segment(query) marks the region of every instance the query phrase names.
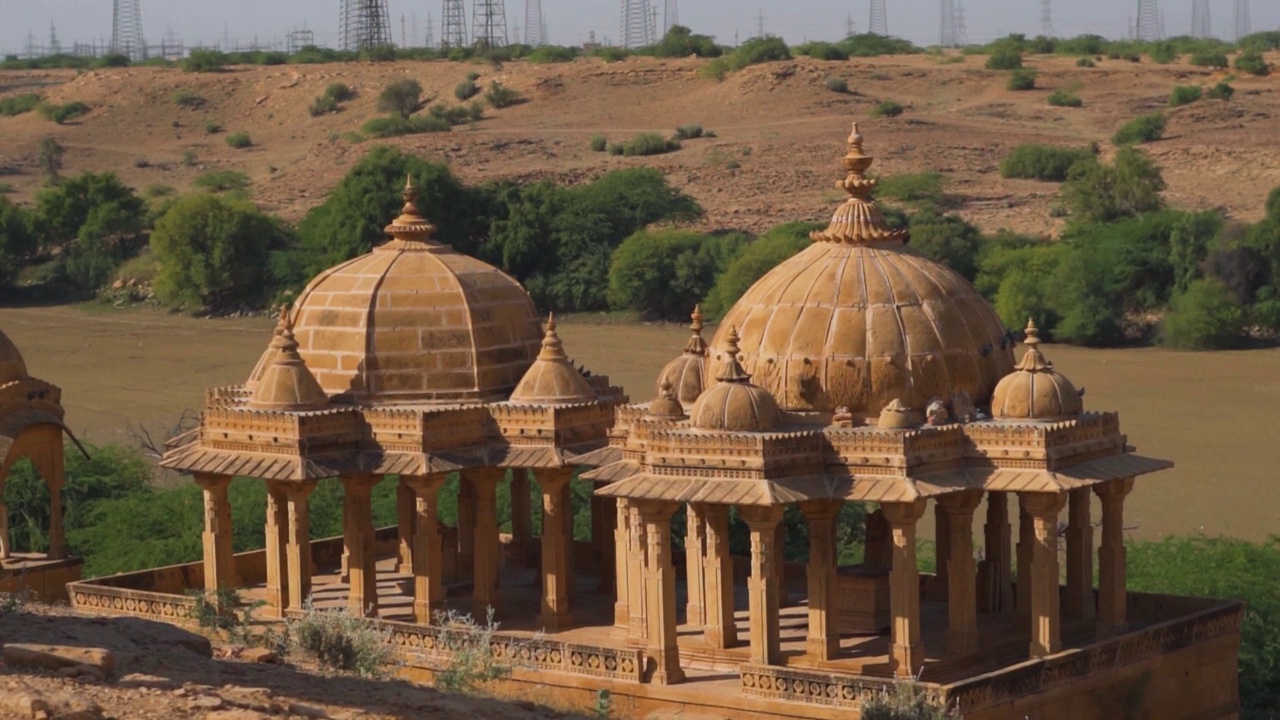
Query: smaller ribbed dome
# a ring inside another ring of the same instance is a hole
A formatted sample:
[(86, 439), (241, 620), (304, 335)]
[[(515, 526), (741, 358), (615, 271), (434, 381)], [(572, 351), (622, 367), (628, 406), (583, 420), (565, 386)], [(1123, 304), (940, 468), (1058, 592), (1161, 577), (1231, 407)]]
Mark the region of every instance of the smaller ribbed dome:
[(294, 335), (287, 308), (282, 308), (278, 325), (268, 351), (272, 355), (270, 363), (260, 377), (246, 406), (256, 410), (297, 411), (322, 409), (329, 404), (329, 399), (298, 353), (298, 345)]
[(4, 333), (0, 330), (0, 385), (28, 378), (28, 373), (22, 356), (18, 349)]
[(767, 432), (777, 427), (781, 420), (781, 413), (775, 400), (769, 392), (751, 383), (739, 360), (739, 338), (735, 328), (730, 328), (726, 341), (723, 365), (717, 377), (718, 382), (706, 391), (697, 399), (691, 414), (694, 426), (699, 429), (738, 432)]
[(596, 399), (596, 394), (584, 376), (569, 361), (563, 350), (562, 343), (557, 333), (553, 314), (548, 319), (540, 353), (535, 361), (521, 379), (510, 397), (511, 402), (533, 404), (569, 404), (590, 402)]
[(663, 368), (658, 379), (659, 388), (668, 381), (674, 389), (675, 396), (681, 403), (690, 404), (694, 403), (704, 390), (703, 379), (706, 370), (707, 346), (701, 335), (703, 316), (698, 305), (692, 313), (691, 336), (682, 353)]
[(1000, 380), (995, 389), (992, 402), (992, 414), (994, 418), (1005, 420), (1055, 420), (1078, 415), (1082, 412), (1082, 404), (1079, 393), (1069, 379), (1054, 370), (1052, 363), (1048, 362), (1039, 350), (1038, 330), (1033, 321), (1028, 320), (1025, 343), (1027, 350), (1020, 362), (1015, 366), (1015, 370)]
[(662, 379), (658, 396), (649, 404), (647, 416), (656, 419), (680, 421), (688, 418), (681, 403), (677, 398), (673, 387), (670, 381)]

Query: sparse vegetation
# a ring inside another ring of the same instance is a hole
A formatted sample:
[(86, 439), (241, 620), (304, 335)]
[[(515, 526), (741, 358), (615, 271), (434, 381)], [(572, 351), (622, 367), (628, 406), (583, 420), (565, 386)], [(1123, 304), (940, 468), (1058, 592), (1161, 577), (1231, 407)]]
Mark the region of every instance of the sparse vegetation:
[(1096, 149), (1084, 148), (1074, 148), (1029, 144), (1016, 147), (1000, 164), (1000, 173), (1002, 177), (1061, 182), (1067, 179), (1069, 171), (1076, 163), (1091, 161), (1095, 158)]
[(204, 127), (206, 134), (217, 134), (222, 130), (222, 126), (214, 121), (210, 120), (205, 122)]
[(606, 151), (608, 144), (606, 136), (596, 135), (591, 137), (590, 144), (591, 150), (595, 152), (602, 152)]
[(835, 76), (831, 77), (828, 77), (825, 83), (827, 89), (835, 93), (844, 94), (848, 92), (848, 86), (847, 82), (844, 78)]
[(935, 206), (942, 206), (946, 204), (944, 189), (945, 177), (939, 172), (924, 172), (922, 173), (907, 173), (891, 175), (877, 180), (876, 193), (880, 197), (908, 203)]
[(1035, 89), (1037, 74), (1034, 70), (1024, 69), (1017, 69), (1011, 73), (1007, 84), (1007, 88), (1012, 91), (1025, 91)]
[(591, 53), (592, 56), (601, 58), (607, 63), (620, 62), (631, 56), (632, 53), (628, 50), (621, 48), (609, 46), (604, 46), (595, 49)]
[(286, 621), (290, 651), (298, 651), (313, 658), (323, 667), (364, 677), (377, 678), (385, 676), (391, 667), (391, 647), (388, 642), (390, 632), (379, 630), (370, 620), (342, 611), (325, 611), (316, 609), (309, 598), (305, 604), (302, 617)]
[(58, 180), (60, 171), (62, 167), (62, 159), (66, 149), (52, 137), (45, 137), (40, 142), (38, 148), (37, 163), (51, 184), (55, 184)]
[(1230, 101), (1234, 95), (1235, 91), (1233, 87), (1225, 81), (1220, 81), (1205, 93), (1207, 98), (1217, 100)]
[(863, 720), (960, 720), (959, 712), (948, 708), (938, 699), (930, 696), (928, 692), (914, 680), (901, 680), (896, 682), (893, 691), (883, 691), (863, 703), (861, 713)]
[(709, 133), (704, 133), (703, 127), (699, 124), (686, 124), (677, 128), (674, 136), (676, 140), (687, 140), (701, 138), (705, 136), (713, 136)]
[(324, 97), (330, 98), (336, 102), (340, 103), (352, 100), (356, 97), (356, 92), (345, 83), (338, 82), (328, 85), (324, 93)]
[(574, 50), (570, 48), (550, 45), (546, 45), (533, 50), (527, 57), (528, 62), (536, 64), (544, 64), (572, 62), (576, 58), (576, 54)]
[(1057, 89), (1048, 96), (1047, 101), (1049, 105), (1057, 107), (1065, 107), (1078, 108), (1083, 106), (1083, 101), (1078, 95), (1062, 89)]
[(234, 149), (245, 149), (251, 147), (253, 143), (250, 136), (247, 132), (242, 131), (234, 133), (228, 135), (225, 140), (227, 145)]
[(1167, 120), (1161, 113), (1152, 113), (1135, 118), (1127, 122), (1118, 129), (1112, 138), (1112, 142), (1117, 145), (1125, 145), (1140, 144), (1162, 139)]
[(174, 104), (187, 109), (198, 109), (202, 107), (206, 104), (206, 99), (189, 90), (177, 90), (172, 97)]
[(492, 107), (496, 109), (506, 108), (521, 102), (522, 98), (519, 92), (505, 86), (501, 82), (494, 81), (490, 85), (484, 96), (485, 101)]
[(1076, 66), (1082, 68), (1095, 68), (1096, 66), (1095, 62), (1091, 59), (1086, 57), (1081, 57), (1076, 62)]
[(228, 170), (217, 170), (203, 173), (192, 182), (192, 186), (198, 190), (215, 193), (239, 190), (244, 190), (250, 186), (250, 180), (248, 176), (240, 172)]
[(26, 93), (6, 98), (0, 99), (0, 116), (11, 117), (29, 112), (41, 104), (41, 95), (34, 93)]
[(473, 79), (469, 78), (459, 83), (455, 88), (454, 95), (460, 101), (466, 101), (478, 94), (481, 91)]
[(848, 60), (849, 55), (837, 45), (829, 42), (816, 41), (803, 44), (793, 49), (796, 55), (807, 56), (817, 60), (836, 61)]
[(1258, 76), (1265, 76), (1269, 74), (1270, 68), (1264, 57), (1260, 52), (1254, 51), (1249, 51), (1243, 53), (1236, 58), (1235, 64), (1235, 68), (1240, 71), (1249, 73)]
[(675, 139), (667, 139), (656, 133), (641, 133), (622, 144), (622, 156), (648, 156), (673, 152), (681, 148), (680, 142)]
[(402, 118), (407, 118), (417, 111), (421, 105), (422, 87), (417, 81), (409, 79), (402, 79), (393, 82), (386, 86), (378, 98), (377, 105), (377, 111), (396, 114)]
[(1190, 61), (1192, 65), (1222, 69), (1229, 67), (1228, 57), (1223, 52), (1202, 52), (1193, 54)]
[(223, 70), (229, 62), (225, 53), (215, 50), (197, 48), (192, 50), (182, 64), (183, 70), (187, 72), (218, 72)]
[(91, 108), (85, 103), (78, 101), (73, 101), (62, 105), (45, 102), (40, 103), (36, 109), (45, 119), (50, 120), (60, 125), (89, 113)]
[(309, 108), (309, 114), (313, 117), (317, 117), (338, 112), (339, 108), (339, 103), (332, 98), (326, 95), (322, 95), (315, 98)]
[(1175, 86), (1171, 95), (1169, 104), (1173, 107), (1177, 107), (1193, 103), (1199, 101), (1203, 95), (1203, 91), (1201, 87), (1197, 86)]
[(889, 100), (884, 100), (871, 110), (872, 117), (899, 117), (904, 111), (903, 106), (896, 102)]
[(405, 118), (398, 116), (391, 116), (371, 119), (362, 126), (361, 131), (369, 137), (384, 138), (407, 135), (450, 131), (452, 124), (447, 120), (434, 114), (428, 114)]
[(1009, 48), (1000, 48), (988, 56), (985, 67), (990, 70), (1015, 70), (1023, 67), (1022, 52)]
[(484, 624), (476, 622), (471, 616), (452, 611), (436, 613), (435, 624), (441, 631), (440, 643), (452, 651), (446, 666), (435, 673), (435, 686), (441, 691), (450, 693), (473, 694), (489, 683), (508, 677), (512, 669), (510, 662), (519, 656), (518, 652), (503, 653), (506, 659), (500, 659), (494, 651), (495, 637), (499, 626), (494, 620), (494, 613), (490, 607)]

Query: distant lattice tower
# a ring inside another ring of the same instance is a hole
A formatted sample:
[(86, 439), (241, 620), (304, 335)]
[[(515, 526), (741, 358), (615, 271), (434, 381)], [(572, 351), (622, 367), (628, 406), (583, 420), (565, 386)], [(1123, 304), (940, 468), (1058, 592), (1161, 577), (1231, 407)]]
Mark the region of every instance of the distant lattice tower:
[(968, 45), (967, 26), (965, 18), (965, 10), (961, 0), (955, 0), (954, 7), (954, 27), (955, 39), (957, 47)]
[(953, 47), (957, 46), (955, 20), (955, 7), (954, 0), (940, 0), (940, 16), (939, 45), (942, 47)]
[(1208, 38), (1212, 36), (1211, 18), (1210, 13), (1209, 0), (1193, 0), (1192, 15), (1191, 36), (1195, 38)]
[(1052, 0), (1042, 0), (1041, 5), (1041, 34), (1045, 37), (1054, 37), (1054, 31), (1052, 17)]
[(113, 7), (113, 22), (111, 48), (112, 52), (128, 56), (132, 60), (141, 60), (146, 58), (146, 48), (143, 32), (139, 0), (114, 0)]
[(1235, 11), (1235, 39), (1237, 40), (1250, 34), (1251, 28), (1249, 0), (1236, 0)]
[(888, 27), (886, 0), (871, 0), (870, 7), (869, 33), (884, 36), (888, 36), (889, 32)]
[(1152, 41), (1162, 39), (1160, 30), (1161, 20), (1158, 4), (1158, 0), (1138, 0), (1138, 9), (1135, 35), (1138, 40)]
[(508, 28), (505, 11), (505, 0), (474, 0), (473, 7), (473, 38), (475, 46), (481, 48), (505, 47), (508, 43)]
[(441, 39), (440, 43), (442, 48), (452, 48), (465, 47), (467, 43), (467, 35), (464, 0), (444, 0), (443, 4), (441, 28)]
[(536, 47), (546, 45), (548, 41), (544, 15), (541, 6), (541, 0), (526, 0), (525, 13), (525, 33), (524, 40), (525, 44)]
[(342, 0), (340, 15), (340, 45), (342, 50), (360, 52), (392, 44), (391, 21), (386, 0)]
[(620, 34), (620, 39), (624, 48), (635, 48), (654, 44), (656, 40), (651, 18), (653, 17), (651, 6), (649, 0), (622, 0)]
[(664, 8), (662, 33), (664, 36), (674, 26), (679, 24), (678, 9), (678, 0), (664, 0)]

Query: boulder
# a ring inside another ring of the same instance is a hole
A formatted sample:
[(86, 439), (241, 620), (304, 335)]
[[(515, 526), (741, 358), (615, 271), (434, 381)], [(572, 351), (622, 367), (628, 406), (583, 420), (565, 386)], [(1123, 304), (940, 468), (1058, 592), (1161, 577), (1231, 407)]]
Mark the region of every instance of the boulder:
[(277, 659), (276, 653), (266, 648), (259, 647), (245, 648), (239, 655), (240, 659), (246, 662), (263, 664), (270, 663), (274, 663)]
[(113, 655), (108, 649), (14, 643), (4, 645), (2, 653), (4, 662), (9, 666), (24, 667), (53, 671), (57, 671), (61, 668), (82, 665), (97, 669), (105, 679), (113, 673), (115, 661)]

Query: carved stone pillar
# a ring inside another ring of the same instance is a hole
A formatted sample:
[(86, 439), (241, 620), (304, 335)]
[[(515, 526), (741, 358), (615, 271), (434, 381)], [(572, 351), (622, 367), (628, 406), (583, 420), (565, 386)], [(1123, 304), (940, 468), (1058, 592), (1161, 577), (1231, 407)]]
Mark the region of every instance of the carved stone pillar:
[(565, 531), (570, 527), (564, 518), (573, 511), (566, 492), (572, 476), (572, 470), (568, 468), (558, 468), (538, 471), (538, 478), (542, 491), (543, 507), (541, 560), (542, 566), (542, 594), (540, 623), (547, 631), (556, 631), (569, 628), (573, 621), (570, 611), (569, 587), (571, 568), (568, 557), (570, 540)]
[(647, 601), (645, 569), (648, 565), (648, 551), (647, 530), (637, 501), (630, 501), (628, 571), (629, 600), (628, 641), (637, 644), (644, 643), (648, 637), (648, 628), (646, 608)]
[(842, 501), (816, 501), (802, 504), (801, 508), (808, 521), (809, 536), (808, 587), (808, 631), (806, 643), (807, 654), (813, 661), (824, 661), (834, 659), (839, 649), (839, 636), (834, 616), (836, 604), (836, 561), (833, 542), (836, 520), (843, 506)]
[(204, 505), (203, 555), (204, 573), (204, 589), (208, 592), (222, 589), (229, 590), (236, 586), (232, 541), (231, 510), (228, 498), (228, 488), (232, 477), (197, 473), (193, 476), (196, 484), (202, 488)]
[(703, 563), (705, 535), (705, 522), (702, 505), (690, 503), (686, 508), (686, 525), (685, 550), (687, 601), (686, 608), (686, 622), (691, 625), (699, 626), (704, 624), (704, 602), (705, 588)]
[(286, 487), (281, 483), (274, 481), (266, 481), (267, 489), (265, 526), (266, 582), (266, 604), (273, 616), (283, 618), (286, 608), (290, 607), (289, 596), (289, 574), (291, 570), (288, 560), (289, 517)]
[(777, 570), (777, 528), (782, 519), (784, 508), (779, 506), (760, 507), (752, 506), (739, 508), (740, 515), (750, 528), (752, 572), (748, 583), (749, 603), (750, 660), (754, 663), (764, 665), (776, 665), (780, 663), (780, 616), (781, 604)]
[(401, 476), (396, 489), (396, 502), (398, 537), (398, 553), (399, 557), (398, 570), (400, 574), (413, 574), (413, 563), (412, 559), (415, 510), (416, 501), (414, 491), (409, 487), (405, 478)]
[[(1031, 626), (1030, 654), (1032, 658), (1044, 657), (1061, 651), (1061, 629), (1058, 546), (1058, 515), (1066, 503), (1067, 495), (1052, 493), (1021, 493), (1019, 503), (1030, 517), (1032, 529), (1032, 552), (1029, 582)], [(1023, 586), (1020, 580), (1020, 593)]]
[(613, 592), (615, 588), (616, 575), (615, 568), (617, 559), (615, 526), (617, 522), (616, 498), (601, 496), (593, 496), (593, 500), (599, 504), (601, 517), (600, 536), (597, 548), (600, 559), (600, 577), (599, 590), (606, 593)]
[(948, 596), (948, 561), (951, 556), (950, 543), (949, 515), (939, 499), (934, 501), (935, 535), (935, 555), (936, 563), (934, 580), (930, 585), (930, 600), (935, 601), (944, 601)]
[(341, 478), (344, 488), (344, 512), (348, 526), (344, 535), (348, 559), (349, 581), (348, 607), (352, 614), (376, 617), (378, 608), (375, 542), (371, 511), (371, 489), (381, 478), (375, 475), (359, 474)]
[(4, 487), (3, 478), (0, 478), (0, 561), (7, 560), (11, 557), (12, 552), (8, 514), (8, 506), (2, 501)]
[(1027, 621), (1031, 616), (1031, 592), (1030, 587), (1034, 537), (1033, 523), (1026, 509), (1023, 496), (1019, 494), (1019, 537), (1017, 549), (1016, 605), (1018, 617)]
[(1011, 609), (1013, 598), (1011, 579), (1011, 528), (1008, 511), (1008, 492), (991, 492), (987, 494), (987, 510), (984, 531), (985, 558), (980, 565), (980, 575), (984, 580), (979, 597), (979, 610), (983, 612), (999, 612)]
[(460, 473), (457, 503), (457, 535), (458, 539), (457, 568), (459, 578), (465, 580), (473, 580), (474, 560), (475, 506), (473, 489), (465, 477), (465, 473)]
[[(772, 565), (774, 573), (774, 581), (778, 591), (779, 601), (779, 611), (788, 604), (788, 597), (786, 581), (786, 560), (785, 556), (786, 538), (786, 524), (780, 521), (775, 527), (772, 547), (774, 554)], [(785, 506), (783, 515), (785, 518)]]
[(924, 648), (921, 638), (920, 593), (916, 553), (916, 526), (925, 511), (926, 503), (923, 499), (912, 502), (894, 503), (881, 503), (885, 518), (890, 528), (892, 555), (890, 579), (891, 640), (890, 665), (896, 677), (917, 677), (924, 663)]
[(563, 535), (565, 547), (564, 562), (567, 594), (571, 602), (577, 598), (576, 567), (576, 520), (572, 489), (572, 468), (564, 468), (570, 479), (563, 484), (562, 490), (561, 505), (565, 510), (560, 514), (563, 519)]
[(443, 608), (445, 596), (443, 573), (442, 542), (439, 526), (439, 490), (444, 484), (446, 476), (440, 474), (425, 476), (409, 476), (403, 480), (415, 494), (414, 530), (413, 534), (414, 546), (412, 554), (414, 581), (414, 618), (417, 623), (430, 624), (434, 619), (434, 614)]
[(941, 508), (947, 534), (948, 557), (938, 557), (939, 567), (947, 566), (947, 598), (949, 622), (946, 640), (946, 650), (953, 655), (965, 655), (977, 650), (978, 644), (976, 570), (973, 554), (973, 515), (983, 496), (979, 489), (942, 496), (937, 501), (937, 507)]
[(40, 468), (40, 473), (48, 488), (50, 495), (50, 519), (48, 539), (49, 546), (47, 556), (51, 560), (64, 559), (66, 554), (62, 490), (65, 484), (64, 455), (60, 436), (57, 442), (51, 443), (45, 460)]
[(724, 649), (736, 646), (738, 642), (735, 620), (735, 610), (733, 576), (733, 563), (729, 551), (729, 507), (721, 505), (705, 505), (701, 507), (704, 520), (705, 538), (704, 569), (703, 576), (705, 592), (704, 599), (704, 631), (707, 644), (714, 648)]
[(679, 506), (675, 503), (656, 501), (644, 501), (639, 506), (645, 523), (648, 546), (648, 558), (645, 584), (647, 593), (648, 649), (656, 664), (652, 679), (655, 684), (676, 684), (686, 679), (680, 664), (677, 636), (676, 588), (674, 564), (671, 548), (671, 518)]
[(630, 619), (629, 599), (630, 595), (630, 557), (629, 552), (630, 534), (630, 503), (624, 498), (616, 498), (615, 549), (615, 600), (614, 623), (615, 627), (623, 629), (628, 627)]
[(1134, 478), (1127, 478), (1093, 486), (1093, 490), (1102, 501), (1102, 536), (1099, 554), (1098, 636), (1104, 638), (1125, 632), (1127, 625), (1127, 558), (1123, 532), (1123, 507), (1125, 499), (1133, 488)]
[(498, 589), (501, 544), (497, 519), (496, 496), (497, 486), (506, 474), (501, 468), (483, 468), (465, 471), (464, 480), (471, 487), (474, 501), (475, 519), (474, 530), (473, 617), (480, 620), (486, 617), (490, 607), (497, 613), (501, 611)]
[(1080, 488), (1069, 492), (1069, 510), (1066, 543), (1067, 566), (1066, 577), (1065, 616), (1072, 619), (1086, 620), (1095, 617), (1095, 607), (1093, 587), (1093, 530), (1091, 522), (1091, 508), (1092, 496), (1089, 488)]
[(316, 486), (314, 481), (299, 483), (290, 483), (285, 488), (287, 520), (286, 551), (288, 584), (287, 609), (300, 609), (310, 600), (311, 592), (312, 568), (308, 497)]
[(532, 507), (528, 471), (521, 468), (511, 470), (510, 490), (511, 504), (511, 524), (512, 536), (511, 557), (520, 565), (527, 565), (532, 555)]

